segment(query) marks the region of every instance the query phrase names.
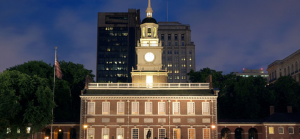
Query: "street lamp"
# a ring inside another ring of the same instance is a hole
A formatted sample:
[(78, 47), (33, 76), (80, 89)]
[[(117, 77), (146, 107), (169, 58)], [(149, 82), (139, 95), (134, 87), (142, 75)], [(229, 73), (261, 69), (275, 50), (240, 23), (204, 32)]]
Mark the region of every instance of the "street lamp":
[(212, 125), (211, 128), (214, 129), (217, 127), (214, 125)]
[(86, 130), (88, 126), (86, 125), (83, 126), (84, 130), (84, 138), (86, 138), (85, 134), (85, 130)]

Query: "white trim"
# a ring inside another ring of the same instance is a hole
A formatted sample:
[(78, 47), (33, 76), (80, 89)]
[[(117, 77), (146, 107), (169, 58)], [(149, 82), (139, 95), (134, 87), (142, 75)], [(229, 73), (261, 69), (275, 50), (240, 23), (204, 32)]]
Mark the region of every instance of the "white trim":
[[(187, 102), (187, 115), (195, 115), (195, 102)], [(189, 108), (189, 106), (192, 106), (192, 108)], [(192, 110), (192, 112), (189, 111)]]
[(113, 100), (121, 100), (119, 99), (126, 100), (143, 100), (147, 99), (156, 100), (170, 100), (168, 99), (177, 100), (191, 100), (189, 99), (198, 100), (216, 100), (218, 96), (100, 96), (94, 95), (96, 96), (80, 96), (82, 100), (102, 100), (106, 99)]
[[(172, 114), (175, 115), (180, 115), (180, 102), (172, 102)], [(179, 105), (177, 107), (178, 113), (175, 113), (175, 105)]]
[(179, 130), (179, 139), (181, 138), (181, 129), (179, 128), (173, 128), (173, 139), (178, 139), (176, 138), (175, 138), (174, 131), (175, 129)]
[(133, 129), (137, 129), (138, 131), (137, 130), (138, 139), (139, 139), (139, 128), (131, 128), (131, 139), (133, 139)]
[(154, 139), (153, 136), (154, 136), (153, 132), (153, 128), (149, 128), (144, 128), (144, 133), (143, 137), (144, 135), (144, 139), (148, 139), (146, 137), (147, 133), (149, 130), (150, 129), (151, 133), (151, 135), (150, 139)]
[(104, 136), (103, 132), (104, 134), (104, 130), (108, 130), (107, 132), (108, 138), (109, 139), (109, 133), (109, 128), (105, 128), (107, 127), (103, 128), (102, 127), (101, 139), (104, 139), (103, 135)]
[[(95, 102), (88, 102), (87, 113), (87, 115), (95, 115), (96, 111), (95, 113)], [(93, 112), (94, 113), (90, 112), (90, 107), (89, 109), (90, 105), (93, 106)]]
[[(202, 115), (210, 115), (210, 102), (202, 102)], [(208, 112), (203, 111), (206, 109), (207, 109)], [(207, 108), (204, 107), (206, 106)]]
[[(102, 115), (109, 115), (110, 113), (110, 102), (102, 102)], [(107, 106), (108, 104), (108, 108), (105, 108), (109, 111), (105, 112), (104, 110), (105, 110), (104, 106)]]
[[(87, 132), (86, 137), (88, 139), (90, 139), (88, 136), (90, 132), (92, 132), (93, 138), (92, 139), (96, 138), (95, 137), (95, 128), (87, 128)], [(68, 133), (68, 132), (67, 131), (67, 133)]]
[[(164, 102), (158, 102), (158, 115), (165, 115), (166, 113), (166, 103)], [(161, 106), (159, 105), (164, 105), (164, 110), (163, 111), (165, 112), (160, 113), (160, 108)]]
[[(147, 102), (146, 100), (145, 105), (145, 115), (153, 114), (153, 103), (151, 102)], [(149, 107), (151, 108), (149, 109), (151, 110), (147, 111), (147, 105), (151, 105)]]
[[(125, 102), (124, 101), (120, 101), (118, 102), (117, 103), (117, 115), (124, 115), (125, 113)], [(122, 103), (123, 105), (123, 113), (119, 112), (119, 107)], [(119, 106), (119, 104), (120, 104), (120, 105)]]
[(195, 138), (193, 139), (197, 139), (196, 136), (196, 129), (194, 128), (188, 128), (187, 131), (188, 129), (187, 135), (188, 133), (188, 139), (190, 139), (190, 137), (189, 130), (192, 129), (194, 130), (194, 136)]
[[(268, 133), (270, 134), (274, 134), (274, 128), (275, 127), (268, 127)], [(270, 133), (270, 128), (272, 128), (273, 129), (273, 133)]]
[(157, 135), (158, 138), (156, 139), (160, 139), (159, 136), (160, 134), (159, 130), (161, 129), (165, 130), (165, 132), (164, 130), (165, 134), (163, 139), (166, 137), (166, 130), (167, 132), (166, 128), (158, 128), (158, 137)]
[(210, 128), (203, 128), (203, 139), (205, 139), (204, 136), (204, 130), (207, 129), (208, 129), (209, 133), (208, 132), (209, 138), (210, 139), (211, 137), (211, 133)]
[[(294, 127), (289, 127), (288, 128), (288, 133), (291, 134), (295, 134), (294, 133)], [(290, 128), (292, 128), (292, 130), (293, 132), (291, 133), (289, 131)]]
[[(122, 135), (123, 136), (122, 139), (126, 138), (124, 136), (126, 135), (124, 135), (124, 128), (116, 128), (116, 139), (120, 139), (118, 138), (118, 135)], [(121, 131), (121, 134), (120, 134), (120, 131)], [(120, 129), (118, 130), (118, 129)], [(119, 132), (118, 132), (119, 131)]]
[[(132, 104), (131, 109), (131, 114), (134, 115), (139, 115), (139, 102), (135, 102), (131, 102), (131, 106)], [(134, 103), (135, 103), (135, 104), (137, 108), (136, 107), (137, 111), (138, 112), (133, 112), (134, 108), (133, 110)]]
[[(278, 127), (278, 132), (279, 134), (284, 134), (284, 127)], [(280, 130), (279, 129), (282, 128), (282, 133), (280, 133)]]

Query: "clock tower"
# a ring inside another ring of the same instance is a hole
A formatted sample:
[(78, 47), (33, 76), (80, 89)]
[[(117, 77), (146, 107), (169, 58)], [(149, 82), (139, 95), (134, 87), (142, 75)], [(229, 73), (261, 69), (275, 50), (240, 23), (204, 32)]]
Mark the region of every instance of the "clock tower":
[(148, 0), (148, 6), (146, 12), (147, 16), (146, 18), (142, 20), (142, 24), (140, 25), (141, 31), (141, 37), (139, 41), (138, 40), (136, 49), (137, 57), (137, 69), (133, 69), (131, 73), (132, 79), (132, 83), (167, 83), (167, 74), (168, 76), (167, 70), (163, 69), (162, 68), (162, 54), (163, 48), (161, 45), (161, 43), (157, 34), (158, 26), (157, 22), (152, 16), (153, 11), (151, 7), (151, 3), (150, 0)]

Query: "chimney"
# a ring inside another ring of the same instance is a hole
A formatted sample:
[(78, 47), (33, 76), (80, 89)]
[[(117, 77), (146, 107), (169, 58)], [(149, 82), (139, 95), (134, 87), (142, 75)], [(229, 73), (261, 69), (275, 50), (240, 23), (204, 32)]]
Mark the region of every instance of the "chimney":
[(274, 114), (274, 106), (270, 106), (270, 115)]
[(292, 113), (292, 106), (287, 106), (287, 113)]

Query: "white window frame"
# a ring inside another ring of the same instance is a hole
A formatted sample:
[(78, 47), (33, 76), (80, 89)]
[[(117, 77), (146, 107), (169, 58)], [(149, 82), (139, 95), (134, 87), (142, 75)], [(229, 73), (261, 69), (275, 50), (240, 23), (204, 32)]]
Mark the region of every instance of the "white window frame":
[[(172, 114), (175, 115), (180, 115), (180, 102), (173, 102), (172, 105)], [(175, 105), (178, 105), (178, 113), (175, 113)]]
[[(210, 115), (210, 102), (202, 102), (202, 115)], [(206, 107), (208, 104), (208, 109), (207, 107), (208, 112), (203, 111), (206, 109), (204, 109), (206, 104)]]
[[(120, 115), (124, 115), (125, 113), (125, 102), (121, 101), (122, 102), (117, 102), (117, 114)], [(122, 103), (123, 105), (123, 112), (119, 112), (120, 106)]]
[[(294, 134), (294, 127), (288, 127), (288, 130), (289, 134), (293, 134)], [(290, 129), (292, 129), (293, 132), (291, 133), (290, 133)]]
[(174, 131), (175, 130), (179, 130), (179, 139), (181, 138), (181, 129), (179, 128), (173, 128), (173, 139), (176, 139), (178, 138), (175, 138)]
[(133, 139), (133, 130), (136, 129), (138, 130), (137, 135), (138, 135), (138, 139), (139, 139), (139, 128), (132, 128), (131, 131), (131, 139)]
[[(153, 111), (153, 107), (152, 102), (145, 102), (145, 114), (153, 114), (152, 111)], [(147, 104), (148, 105), (150, 106), (150, 110), (148, 112), (147, 108)]]
[[(102, 115), (109, 115), (110, 113), (110, 102), (102, 102)], [(108, 105), (107, 111), (108, 110), (107, 112), (103, 111), (106, 109), (104, 108), (106, 105)]]
[[(95, 115), (95, 102), (88, 102), (87, 109), (87, 114), (90, 115)], [(94, 106), (93, 107), (93, 112), (90, 111), (90, 105)]]
[[(280, 134), (284, 134), (284, 127), (278, 127), (278, 132)], [(280, 130), (279, 129), (282, 128), (282, 133), (279, 132)]]
[(93, 128), (87, 128), (87, 132), (86, 137), (88, 139), (90, 139), (89, 136), (90, 133), (92, 133), (92, 139), (96, 138), (95, 137), (95, 129)]
[[(165, 139), (166, 135), (166, 129), (164, 128), (158, 128), (158, 137), (157, 135), (158, 139)], [(160, 138), (160, 130), (164, 130), (165, 134), (164, 133), (164, 137)]]
[[(118, 137), (118, 135), (123, 135), (122, 139), (123, 138), (124, 139), (124, 128), (117, 128), (116, 131), (116, 139), (120, 139)], [(121, 130), (121, 134), (120, 132)]]
[[(166, 103), (164, 102), (158, 102), (158, 115), (165, 115), (166, 113)], [(163, 107), (160, 105), (164, 105), (163, 110), (163, 112), (159, 110), (162, 110), (159, 108)]]
[[(132, 102), (132, 106), (131, 109), (132, 107), (131, 111), (132, 115), (138, 115), (139, 113), (139, 102)], [(134, 104), (136, 104), (137, 108), (137, 112), (132, 111), (135, 109), (133, 109), (134, 105)]]
[[(195, 102), (187, 102), (187, 114), (190, 115), (195, 115)], [(193, 108), (190, 108), (191, 107)]]
[(108, 130), (107, 132), (108, 138), (109, 139), (109, 132), (109, 128), (102, 128), (101, 139), (105, 139), (104, 136), (104, 130)]
[(207, 129), (208, 129), (209, 133), (208, 136), (209, 134), (209, 138), (208, 139), (212, 138), (211, 137), (211, 133), (210, 128), (203, 128), (203, 134), (203, 139), (207, 139), (208, 138), (204, 138), (204, 133), (205, 131), (204, 130)]
[(190, 129), (193, 130), (194, 130), (194, 136), (195, 138), (193, 139), (197, 139), (196, 136), (196, 129), (194, 128), (188, 128), (188, 133), (187, 131), (188, 135), (188, 139), (190, 139), (190, 132), (189, 134)]
[[(269, 127), (268, 130), (269, 130), (269, 134), (274, 134), (274, 127)], [(273, 132), (272, 130), (273, 133), (270, 132), (272, 128)]]

